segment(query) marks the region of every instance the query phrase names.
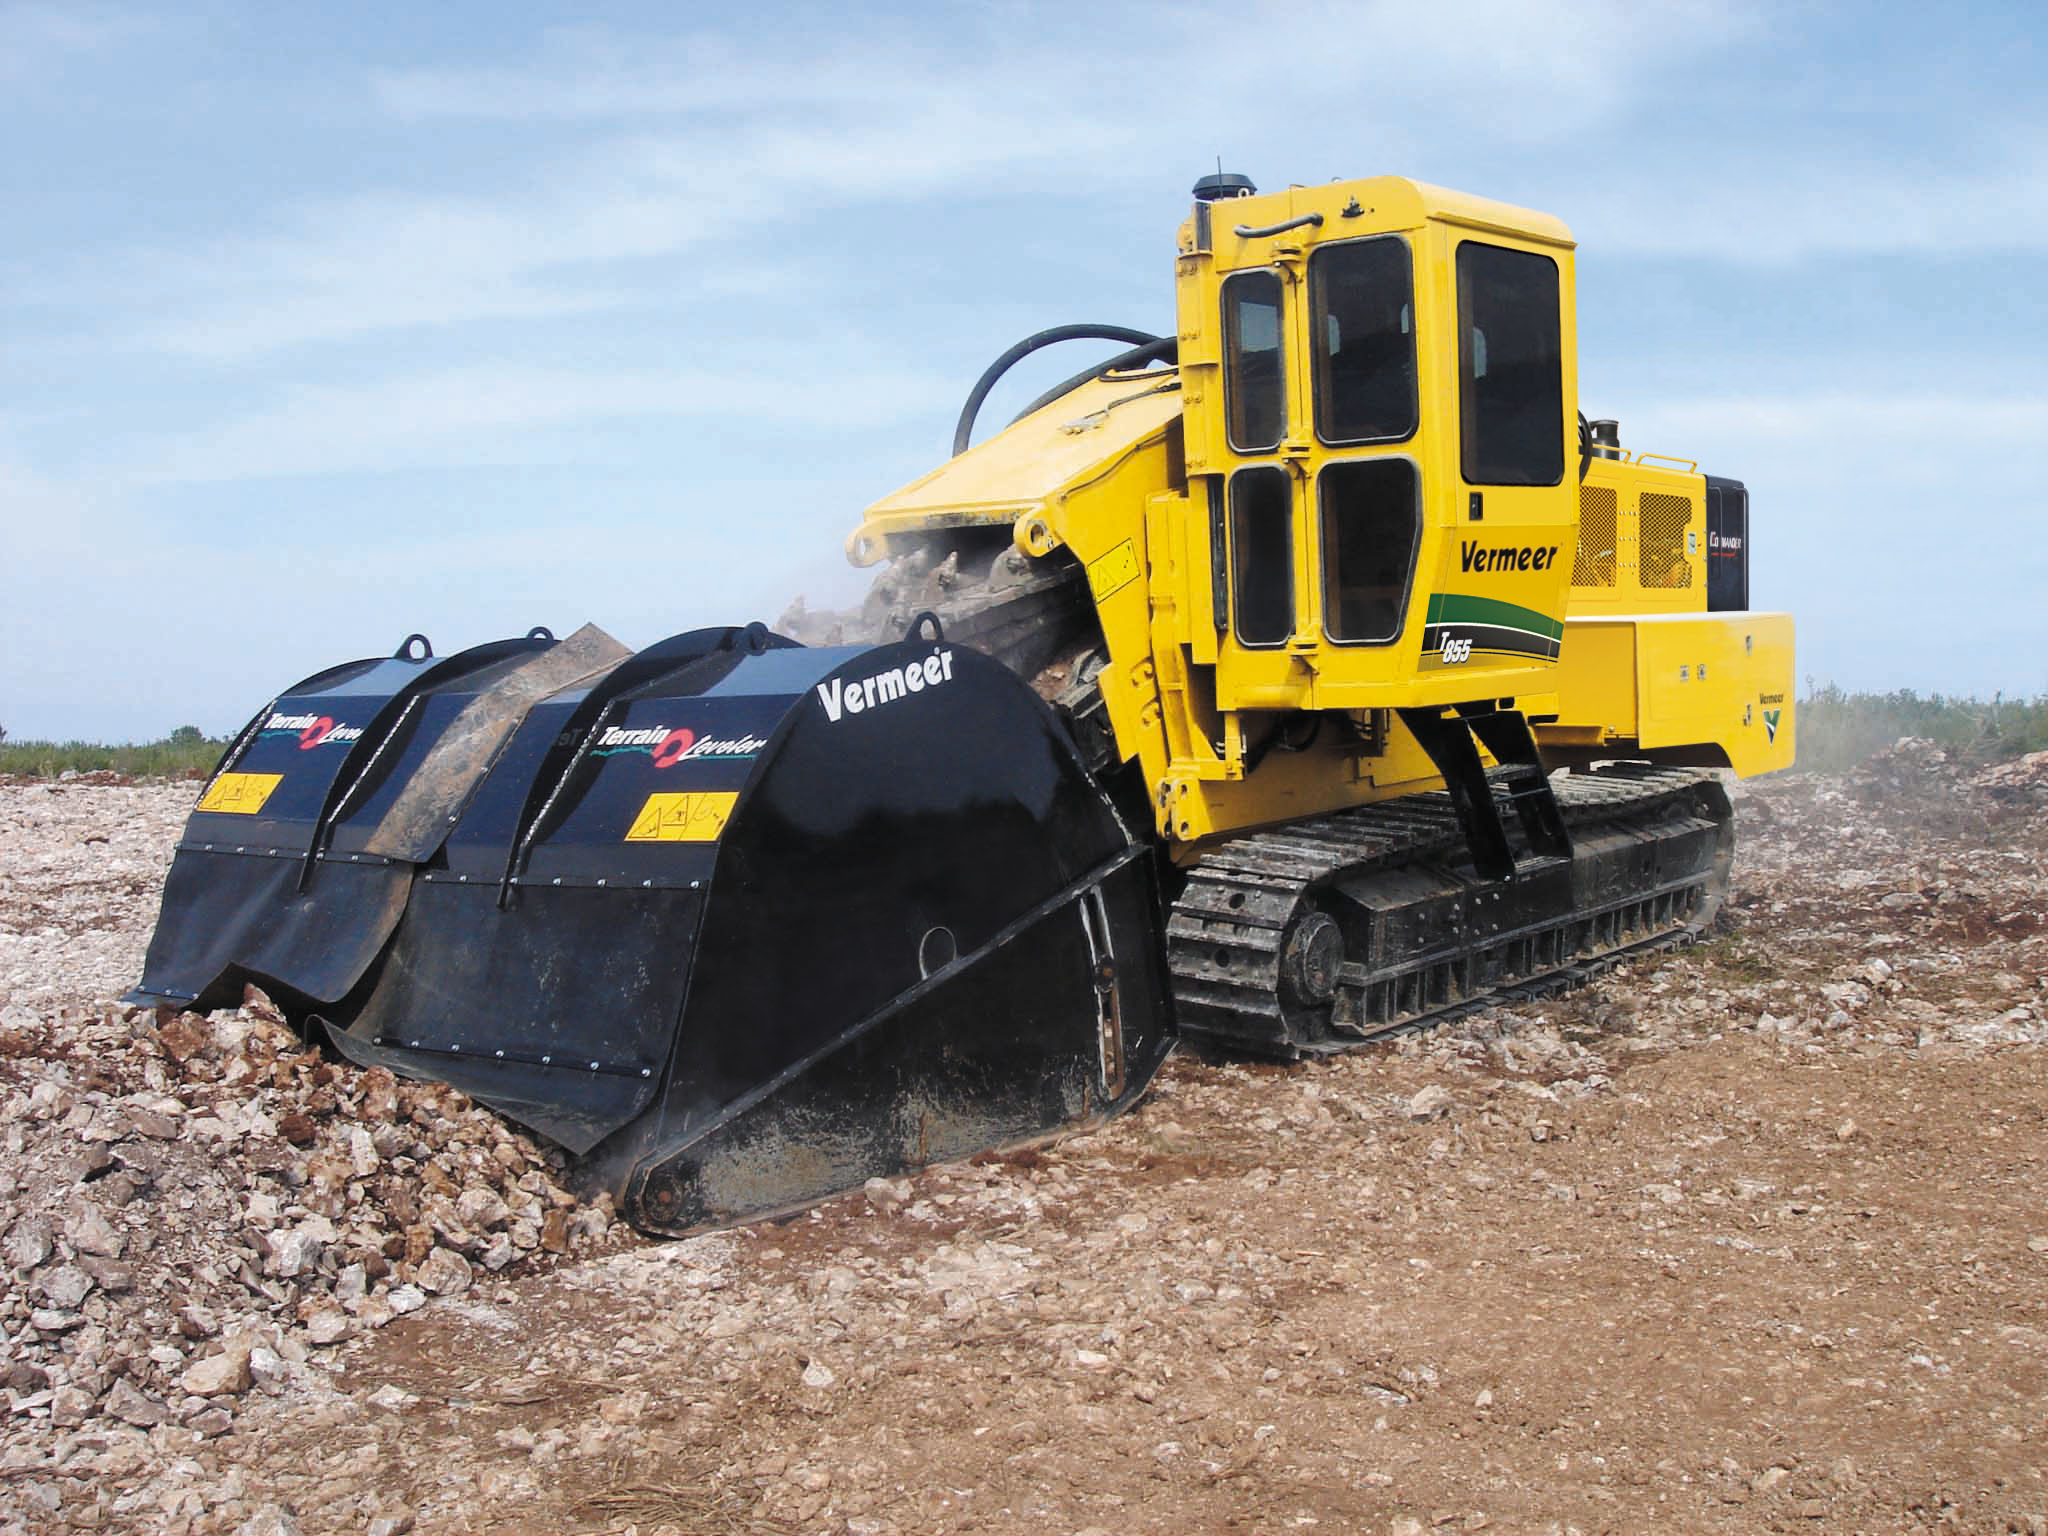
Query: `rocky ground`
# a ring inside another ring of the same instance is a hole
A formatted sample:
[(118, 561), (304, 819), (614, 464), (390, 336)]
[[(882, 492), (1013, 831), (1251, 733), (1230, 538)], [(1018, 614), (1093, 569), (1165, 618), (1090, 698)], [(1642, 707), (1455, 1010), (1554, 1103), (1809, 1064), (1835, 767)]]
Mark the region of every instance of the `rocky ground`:
[(190, 786), (0, 784), (0, 1530), (836, 1532), (1931, 1530), (2048, 1532), (2048, 934), (2048, 757), (1972, 774), (1911, 742), (1847, 779), (1788, 776), (1744, 793), (1736, 895), (1708, 943), (1614, 972), (1573, 996), (1482, 1014), (1438, 1035), (1304, 1069), (1176, 1060), (1137, 1113), (1045, 1151), (875, 1185), (792, 1221), (677, 1243), (647, 1243), (565, 1193), (548, 1151), (457, 1095), (358, 1071), (305, 1049), (257, 995), (234, 1014), (161, 1020), (112, 1001), (134, 978)]

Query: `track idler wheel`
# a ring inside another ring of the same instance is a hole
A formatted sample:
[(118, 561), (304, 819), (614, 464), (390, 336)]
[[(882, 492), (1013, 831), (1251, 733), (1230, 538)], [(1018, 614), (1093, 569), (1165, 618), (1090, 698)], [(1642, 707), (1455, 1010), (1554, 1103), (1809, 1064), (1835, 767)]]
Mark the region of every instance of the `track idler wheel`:
[(1336, 920), (1324, 912), (1310, 911), (1295, 921), (1283, 942), (1279, 968), (1280, 989), (1286, 1002), (1303, 1009), (1324, 1009), (1334, 1000), (1345, 957), (1343, 934)]

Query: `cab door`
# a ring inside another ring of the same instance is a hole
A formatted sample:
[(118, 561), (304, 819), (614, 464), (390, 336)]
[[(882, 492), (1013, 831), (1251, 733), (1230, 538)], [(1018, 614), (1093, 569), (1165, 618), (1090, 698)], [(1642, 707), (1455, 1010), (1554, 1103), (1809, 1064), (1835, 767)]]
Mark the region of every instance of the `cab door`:
[[(1419, 660), (1423, 673), (1549, 668), (1557, 657), (1574, 547), (1578, 454), (1568, 448), (1569, 402), (1575, 400), (1568, 251), (1446, 225), (1437, 235), (1447, 248), (1456, 304), (1456, 424), (1454, 536), (1445, 541)], [(1495, 676), (1473, 681), (1481, 694), (1532, 683)]]
[(1233, 271), (1223, 278), (1219, 291), (1225, 445), (1217, 491), (1226, 579), (1220, 584), (1227, 598), (1218, 650), (1217, 700), (1224, 709), (1288, 707), (1300, 685), (1290, 650), (1303, 630), (1303, 447), (1298, 437), (1300, 352), (1299, 267), (1276, 264)]
[(1323, 241), (1311, 252), (1307, 266), (1309, 375), (1316, 449), (1313, 485), (1315, 560), (1323, 693), (1330, 699), (1357, 699), (1356, 691), (1400, 680), (1409, 661), (1399, 642), (1405, 630), (1424, 520), (1415, 271), (1410, 238), (1388, 231)]

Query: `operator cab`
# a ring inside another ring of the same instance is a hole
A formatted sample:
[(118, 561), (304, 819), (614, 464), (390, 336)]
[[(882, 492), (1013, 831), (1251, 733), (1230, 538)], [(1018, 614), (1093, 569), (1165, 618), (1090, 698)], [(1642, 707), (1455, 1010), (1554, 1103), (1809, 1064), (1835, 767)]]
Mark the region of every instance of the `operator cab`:
[(1189, 495), (1207, 499), (1214, 592), (1216, 706), (1222, 710), (1370, 710), (1542, 692), (1558, 650), (1573, 554), (1575, 347), (1571, 325), (1572, 239), (1556, 219), (1391, 177), (1200, 201), (1179, 235), (1178, 292)]

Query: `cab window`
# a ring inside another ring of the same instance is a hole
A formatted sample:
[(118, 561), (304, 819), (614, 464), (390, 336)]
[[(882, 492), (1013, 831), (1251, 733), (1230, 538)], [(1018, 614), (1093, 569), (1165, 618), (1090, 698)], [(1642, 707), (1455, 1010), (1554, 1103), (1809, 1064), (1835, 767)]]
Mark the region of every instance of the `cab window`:
[(1417, 429), (1412, 263), (1408, 244), (1397, 235), (1317, 247), (1308, 264), (1315, 389), (1315, 419), (1318, 438), (1329, 445), (1404, 440)]
[(1387, 643), (1400, 637), (1421, 529), (1419, 479), (1415, 463), (1403, 457), (1381, 457), (1327, 465), (1318, 476), (1325, 627), (1332, 641), (1351, 643)]
[(1285, 644), (1293, 630), (1291, 479), (1287, 471), (1276, 467), (1261, 467), (1241, 471), (1230, 480), (1231, 554), (1234, 632), (1241, 645), (1270, 646)]
[(1467, 241), (1459, 246), (1456, 258), (1460, 323), (1461, 451), (1464, 479), (1475, 485), (1555, 485), (1564, 477), (1564, 448), (1559, 280), (1556, 262), (1542, 255)]
[(1224, 333), (1225, 389), (1230, 446), (1238, 452), (1262, 452), (1277, 447), (1285, 431), (1286, 414), (1281, 318), (1282, 286), (1277, 272), (1265, 270), (1234, 274), (1225, 280), (1222, 290)]

